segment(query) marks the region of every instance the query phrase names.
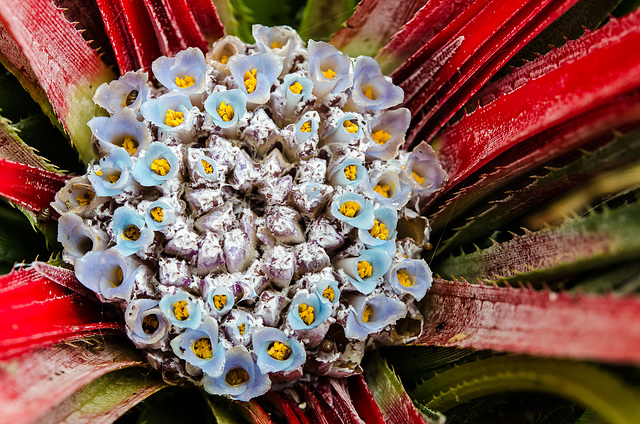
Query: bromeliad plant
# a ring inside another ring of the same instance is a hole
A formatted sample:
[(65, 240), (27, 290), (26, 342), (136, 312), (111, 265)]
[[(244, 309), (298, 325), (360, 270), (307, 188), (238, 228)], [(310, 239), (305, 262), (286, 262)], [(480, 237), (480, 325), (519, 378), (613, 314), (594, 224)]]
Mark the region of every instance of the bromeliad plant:
[[(58, 127), (64, 129), (88, 168), (78, 169), (62, 141), (51, 150), (51, 127), (8, 74), (1, 79), (3, 120), (1, 124), (1, 192), (46, 236), (48, 247), (29, 232), (15, 210), (3, 208), (2, 260), (7, 263), (63, 250), (61, 258), (16, 267), (2, 279), (0, 347), (3, 415), (13, 422), (111, 422), (136, 405), (124, 422), (193, 418), (221, 422), (443, 422), (528, 419), (532, 422), (583, 422), (595, 415), (609, 422), (638, 423), (638, 311), (638, 153), (640, 113), (640, 15), (635, 1), (464, 1), (361, 2), (344, 29), (338, 27), (354, 6), (348, 1), (308, 2), (296, 17), (294, 2), (285, 2), (286, 21), (274, 22), (266, 2), (206, 0), (59, 2), (33, 0), (0, 3), (2, 61)], [(304, 43), (290, 28), (249, 27), (248, 11), (261, 24), (295, 23), (303, 37), (332, 41)], [(145, 362), (123, 335), (146, 351), (146, 363), (162, 372), (140, 373)], [(76, 169), (75, 176), (60, 171), (33, 151), (32, 145), (58, 165)], [(195, 388), (167, 388), (166, 382), (202, 387), (215, 397)], [(363, 345), (377, 350), (360, 363)], [(393, 341), (418, 345), (380, 349)], [(175, 415), (174, 403), (191, 405)]]

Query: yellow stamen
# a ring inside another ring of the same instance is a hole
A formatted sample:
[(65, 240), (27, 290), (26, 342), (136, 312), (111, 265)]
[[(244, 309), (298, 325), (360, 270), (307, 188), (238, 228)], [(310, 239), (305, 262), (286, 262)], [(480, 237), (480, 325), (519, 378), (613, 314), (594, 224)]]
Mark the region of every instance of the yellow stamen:
[(196, 80), (192, 77), (184, 74), (183, 78), (181, 78), (177, 76), (175, 78), (175, 83), (178, 87), (183, 89), (188, 88), (194, 85)]
[(420, 184), (423, 184), (424, 180), (424, 177), (422, 177), (414, 171), (412, 173), (413, 178)]
[(214, 305), (216, 309), (220, 311), (224, 308), (227, 303), (227, 296), (225, 295), (214, 295), (213, 298)]
[(79, 206), (85, 206), (89, 204), (94, 198), (95, 196), (94, 192), (90, 191), (87, 191), (86, 193), (79, 195), (76, 199), (76, 201)]
[(397, 271), (397, 277), (400, 284), (405, 287), (412, 287), (415, 283), (411, 278), (410, 274), (404, 269), (401, 269)]
[(118, 181), (120, 177), (120, 173), (115, 173), (117, 174), (113, 174), (106, 177), (106, 179), (109, 183), (114, 184)]
[(358, 130), (358, 125), (355, 123), (349, 120), (345, 120), (343, 123), (344, 128), (350, 133), (356, 133)]
[(346, 202), (342, 204), (339, 210), (340, 213), (345, 216), (351, 218), (355, 216), (360, 210), (360, 206), (357, 202), (353, 201), (346, 201)]
[(270, 44), (271, 49), (281, 48), (282, 46), (279, 42), (275, 41)]
[(362, 260), (364, 261), (359, 261), (357, 265), (357, 271), (360, 278), (366, 278), (371, 276), (372, 274), (372, 267), (369, 262)]
[(137, 226), (133, 225), (129, 225), (123, 232), (123, 238), (126, 239), (133, 241), (137, 241), (140, 237), (141, 236), (141, 232), (139, 228)]
[(390, 197), (389, 191), (391, 190), (391, 186), (390, 185), (380, 184), (376, 184), (373, 189), (382, 196), (386, 198)]
[(355, 165), (350, 165), (344, 168), (344, 172), (345, 176), (348, 180), (353, 181), (356, 179), (357, 175), (357, 169)]
[(301, 83), (296, 81), (295, 83), (289, 86), (290, 91), (295, 94), (301, 94), (303, 90), (303, 85), (302, 87)]
[(118, 287), (122, 284), (124, 275), (123, 276), (123, 271), (121, 267), (120, 266), (116, 266), (113, 270), (111, 274), (111, 276), (116, 278), (111, 280), (111, 285), (112, 283), (113, 287)]
[(217, 110), (218, 115), (224, 120), (222, 121), (228, 122), (232, 120), (234, 116), (234, 110), (232, 106), (233, 105), (228, 105), (224, 102), (221, 102), (221, 103)]
[(195, 341), (192, 346), (192, 350), (194, 351), (195, 356), (202, 360), (211, 359), (213, 355), (211, 340), (207, 337), (203, 337)]
[(166, 125), (171, 127), (175, 127), (183, 123), (184, 121), (184, 116), (182, 112), (177, 111), (170, 109), (169, 108), (165, 116), (165, 123)]
[(333, 288), (329, 286), (326, 287), (328, 288), (325, 288), (322, 294), (323, 297), (327, 299), (331, 302), (333, 302), (335, 297), (335, 292)]
[(162, 208), (158, 206), (158, 207), (153, 208), (150, 212), (150, 214), (153, 220), (157, 222), (163, 222), (164, 216), (164, 212)]
[(373, 92), (373, 88), (372, 86), (368, 86), (367, 88), (363, 90), (363, 94), (368, 98), (371, 100), (375, 100), (376, 96), (377, 97), (375, 93)]
[(203, 159), (201, 161), (203, 167), (206, 174), (212, 174), (213, 172), (213, 166), (207, 161)]
[(376, 238), (383, 240), (387, 240), (387, 239), (389, 235), (389, 231), (386, 227), (384, 223), (380, 223), (377, 219), (375, 220), (374, 221), (374, 225), (369, 231), (370, 235)]
[(135, 154), (139, 144), (137, 140), (135, 138), (126, 136), (128, 137), (125, 137), (122, 143), (122, 147), (131, 155)]
[(159, 158), (161, 159), (155, 159), (151, 164), (150, 168), (157, 174), (162, 176), (166, 176), (170, 171), (171, 167), (168, 160), (163, 158)]
[(151, 314), (144, 317), (142, 323), (142, 327), (143, 331), (147, 334), (153, 334), (158, 329), (159, 325), (159, 321), (156, 315), (155, 314)]
[(230, 386), (237, 386), (246, 382), (250, 379), (248, 372), (242, 368), (233, 368), (227, 372), (225, 378), (225, 382)]
[(222, 55), (219, 61), (222, 64), (227, 64), (228, 60), (228, 56), (226, 55)]
[(246, 71), (244, 77), (244, 84), (247, 91), (250, 94), (254, 92), (256, 88), (257, 84), (257, 80), (256, 76), (257, 72), (257, 68), (255, 68), (250, 71)]
[(241, 336), (244, 335), (246, 328), (246, 327), (245, 323), (243, 323), (238, 326), (238, 329)]
[(289, 358), (291, 354), (291, 351), (289, 347), (283, 343), (276, 341), (269, 347), (267, 352), (271, 357), (277, 360), (283, 361)]
[(332, 69), (328, 68), (327, 70), (323, 71), (322, 72), (323, 76), (328, 79), (332, 79), (334, 78), (336, 74)]
[(314, 321), (315, 318), (314, 313), (314, 309), (313, 307), (303, 303), (298, 306), (298, 313), (302, 321), (307, 325), (311, 325)]
[(373, 312), (373, 309), (371, 305), (369, 304), (367, 305), (366, 305), (363, 311), (362, 321), (365, 322), (365, 323), (370, 321), (371, 320), (371, 316)]
[(173, 304), (173, 311), (174, 315), (179, 321), (183, 321), (189, 318), (190, 314), (187, 308), (187, 301), (185, 300), (181, 300), (174, 303)]
[(307, 133), (311, 132), (312, 128), (311, 127), (311, 121), (307, 121), (301, 126), (300, 131), (303, 132)]
[(95, 171), (95, 175), (100, 176), (104, 175), (103, 174), (103, 171), (101, 169), (97, 169), (99, 170)]
[(376, 143), (377, 143), (381, 145), (385, 144), (391, 137), (391, 135), (387, 132), (381, 129), (378, 130), (372, 133), (372, 137)]

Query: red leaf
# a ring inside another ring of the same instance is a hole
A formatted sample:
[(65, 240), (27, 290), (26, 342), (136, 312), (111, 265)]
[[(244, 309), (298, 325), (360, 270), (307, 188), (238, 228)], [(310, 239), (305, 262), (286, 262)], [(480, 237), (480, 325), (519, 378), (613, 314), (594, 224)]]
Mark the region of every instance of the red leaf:
[(148, 14), (144, 3), (139, 0), (114, 0), (114, 6), (116, 1), (121, 2), (121, 10), (132, 38), (134, 50), (138, 58), (138, 62), (141, 68), (145, 70), (150, 70), (151, 63), (164, 52), (159, 45), (159, 41), (156, 35), (157, 28), (156, 27), (157, 22), (154, 17)]
[(202, 34), (209, 44), (225, 36), (224, 27), (220, 20), (213, 4), (212, 0), (187, 0), (188, 5), (199, 27)]
[(347, 379), (348, 391), (348, 395), (351, 399), (358, 413), (366, 423), (375, 423), (377, 422), (383, 424), (385, 423), (383, 415), (365, 381), (364, 377), (361, 375), (357, 375)]
[(270, 410), (269, 415), (274, 415), (273, 411), (277, 411), (277, 419), (285, 419), (285, 422), (293, 424), (302, 423), (300, 424), (308, 423), (308, 421), (304, 415), (297, 415), (292, 408), (293, 403), (286, 400), (274, 391), (269, 391), (264, 395), (256, 399), (257, 403), (262, 406), (263, 410)]
[(105, 30), (111, 42), (114, 52), (121, 74), (138, 69), (141, 67), (134, 49), (133, 41), (131, 34), (128, 30), (121, 4), (118, 0), (96, 0), (104, 25)]
[(199, 28), (193, 13), (188, 4), (188, 0), (162, 0), (171, 20), (172, 24), (182, 41), (183, 49), (189, 47), (199, 47), (205, 54), (208, 50), (208, 44)]
[(54, 201), (55, 194), (63, 187), (68, 178), (67, 176), (49, 171), (29, 165), (10, 161), (4, 159), (0, 159), (0, 195), (32, 210), (39, 211), (48, 206)]

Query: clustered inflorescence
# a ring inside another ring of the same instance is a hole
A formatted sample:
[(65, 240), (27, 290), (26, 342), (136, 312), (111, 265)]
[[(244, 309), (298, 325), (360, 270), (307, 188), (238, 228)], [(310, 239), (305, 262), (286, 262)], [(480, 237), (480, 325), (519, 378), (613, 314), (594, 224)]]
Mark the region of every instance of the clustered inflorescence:
[(256, 45), (247, 45), (231, 35), (215, 43), (206, 58), (199, 49), (186, 49), (173, 58), (161, 57), (152, 64), (153, 75), (162, 86), (154, 88), (145, 72), (132, 72), (98, 88), (93, 100), (109, 113), (89, 121), (99, 162), (90, 165), (85, 176), (73, 178), (58, 194), (53, 206), (59, 214), (59, 240), (64, 246), (63, 259), (74, 265), (77, 278), (106, 302), (118, 304), (124, 312), (127, 334), (169, 382), (190, 381), (210, 392), (245, 401), (264, 393), (275, 383), (284, 383), (313, 374), (340, 376), (356, 373), (366, 345), (406, 342), (420, 331), (421, 316), (416, 304), (431, 285), (431, 271), (419, 256), (428, 237), (428, 223), (415, 212), (418, 202), (441, 186), (445, 176), (431, 148), (423, 143), (410, 153), (400, 149), (411, 118), (408, 109), (388, 109), (401, 103), (404, 95), (368, 56), (352, 60), (327, 43), (310, 41), (308, 47), (290, 27), (269, 28), (256, 25), (253, 30)]

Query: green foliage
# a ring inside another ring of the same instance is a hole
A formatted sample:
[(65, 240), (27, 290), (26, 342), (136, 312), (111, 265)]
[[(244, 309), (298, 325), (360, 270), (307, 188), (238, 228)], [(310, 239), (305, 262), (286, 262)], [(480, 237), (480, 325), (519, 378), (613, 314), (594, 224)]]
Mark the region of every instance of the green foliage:
[(39, 257), (46, 260), (48, 255), (44, 236), (32, 228), (27, 219), (16, 209), (12, 207), (3, 200), (0, 204), (0, 272), (3, 274), (8, 272), (15, 263), (22, 262), (30, 262)]
[(322, 0), (308, 0), (307, 4), (302, 13), (300, 25), (298, 30), (301, 37), (305, 40), (311, 39), (316, 40), (329, 41), (332, 35), (340, 29), (345, 21), (353, 14), (357, 1), (355, 0), (342, 0), (329, 2)]

